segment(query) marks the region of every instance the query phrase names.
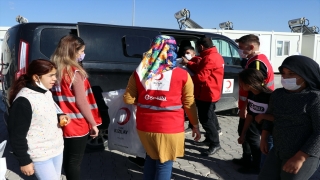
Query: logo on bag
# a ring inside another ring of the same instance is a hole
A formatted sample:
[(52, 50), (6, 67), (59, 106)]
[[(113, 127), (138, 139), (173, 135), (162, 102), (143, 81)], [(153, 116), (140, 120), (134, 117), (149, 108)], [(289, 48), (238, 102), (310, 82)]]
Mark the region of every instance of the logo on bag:
[(131, 114), (129, 109), (124, 107), (120, 108), (120, 110), (124, 110), (126, 113), (126, 117), (123, 121), (119, 121), (120, 119), (118, 121), (117, 123), (120, 125), (124, 125), (125, 124), (130, 120)]

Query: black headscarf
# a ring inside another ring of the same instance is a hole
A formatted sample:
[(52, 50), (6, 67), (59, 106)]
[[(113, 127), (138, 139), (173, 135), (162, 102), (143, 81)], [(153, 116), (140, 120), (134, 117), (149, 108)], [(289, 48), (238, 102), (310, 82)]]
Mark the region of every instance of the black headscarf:
[(303, 78), (307, 83), (311, 90), (320, 90), (320, 69), (319, 64), (312, 59), (308, 57), (300, 55), (294, 55), (286, 58), (283, 62), (279, 69), (280, 73), (281, 72), (283, 67), (289, 69), (297, 74)]

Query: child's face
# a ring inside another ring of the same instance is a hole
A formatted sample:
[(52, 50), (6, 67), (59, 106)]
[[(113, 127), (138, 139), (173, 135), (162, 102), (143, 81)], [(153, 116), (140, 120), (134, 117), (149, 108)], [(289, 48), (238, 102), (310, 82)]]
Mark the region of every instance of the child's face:
[[(41, 82), (47, 89), (51, 89), (54, 85), (57, 79), (56, 76), (56, 69), (52, 69), (49, 73), (45, 74), (40, 77), (39, 78)], [(37, 79), (36, 81), (38, 81)]]
[(189, 49), (185, 51), (185, 54), (190, 54), (192, 58), (193, 57), (195, 56), (195, 52), (193, 50)]

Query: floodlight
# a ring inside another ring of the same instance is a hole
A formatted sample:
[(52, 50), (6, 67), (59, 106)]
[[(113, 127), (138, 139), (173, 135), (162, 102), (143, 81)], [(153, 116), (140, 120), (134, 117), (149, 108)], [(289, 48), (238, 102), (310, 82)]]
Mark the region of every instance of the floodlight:
[(221, 23), (220, 22), (219, 27), (222, 29), (233, 29), (233, 23), (229, 21)]
[[(293, 20), (289, 20), (288, 23), (290, 27), (293, 26), (298, 26), (305, 25), (308, 26), (309, 24), (309, 20), (304, 17), (300, 18), (294, 19)], [(306, 25), (306, 22), (307, 20), (308, 24)]]
[(186, 19), (190, 18), (190, 11), (187, 9), (185, 8), (175, 13), (174, 15), (177, 20), (184, 18)]
[(16, 21), (20, 24), (24, 23), (28, 23), (28, 20), (25, 18), (19, 15), (16, 17)]
[(311, 31), (315, 33), (319, 33), (319, 27), (315, 26), (311, 26), (313, 27), (308, 27)]

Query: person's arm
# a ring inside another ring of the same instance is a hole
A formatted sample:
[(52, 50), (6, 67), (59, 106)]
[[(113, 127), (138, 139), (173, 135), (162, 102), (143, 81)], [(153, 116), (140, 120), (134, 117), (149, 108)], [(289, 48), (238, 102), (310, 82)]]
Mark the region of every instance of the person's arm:
[(262, 130), (261, 137), (260, 145), (260, 149), (263, 154), (268, 154), (269, 149), (268, 144), (268, 138), (270, 134), (270, 132), (265, 130)]
[(202, 83), (207, 81), (208, 77), (213, 73), (211, 72), (219, 68), (223, 68), (223, 67), (222, 63), (220, 66), (215, 63), (217, 61), (213, 58), (221, 58), (223, 57), (216, 56), (214, 57), (212, 57), (204, 59), (201, 60), (198, 65), (197, 71), (195, 71), (195, 77), (194, 79)]
[(197, 111), (195, 102), (194, 97), (194, 86), (191, 78), (189, 74), (188, 73), (188, 78), (186, 83), (184, 87), (183, 86), (182, 99), (183, 107), (189, 119), (190, 123), (194, 126), (198, 126), (198, 122)]
[(83, 84), (84, 79), (79, 72), (76, 72), (75, 74), (75, 78), (72, 85), (75, 96), (75, 102), (81, 113), (84, 117), (91, 125), (92, 127), (97, 125), (92, 114), (91, 110), (85, 91), (84, 82)]
[(199, 66), (199, 62), (200, 62), (202, 58), (198, 56), (193, 57), (192, 59), (187, 62), (187, 68), (189, 68), (193, 73), (197, 72), (198, 66)]
[(132, 74), (129, 79), (127, 87), (125, 92), (123, 96), (123, 101), (127, 104), (136, 104), (137, 102), (138, 94), (137, 90), (135, 77), (134, 74)]
[[(244, 141), (244, 140), (246, 136), (247, 131), (249, 128), (250, 124), (251, 124), (253, 119), (252, 115), (248, 114), (247, 114), (244, 125), (240, 138), (241, 141), (239, 142), (241, 145)], [(241, 144), (240, 142), (241, 142), (242, 142)]]
[(26, 137), (29, 130), (32, 118), (32, 110), (30, 102), (25, 98), (23, 97), (18, 97), (14, 102), (10, 108), (9, 110), (8, 125), (8, 130), (10, 142), (13, 153), (16, 157), (18, 159), (20, 167), (21, 166), (25, 166), (33, 162), (30, 157), (31, 156), (27, 153), (28, 147), (28, 145)]
[(191, 78), (189, 74), (188, 73), (188, 78), (186, 83), (184, 87), (183, 86), (182, 99), (183, 107), (187, 115), (190, 122), (193, 126), (192, 131), (192, 137), (194, 137), (194, 140), (197, 141), (201, 138), (201, 134), (199, 128), (199, 124), (197, 115), (197, 111), (195, 102), (194, 97), (194, 86)]

